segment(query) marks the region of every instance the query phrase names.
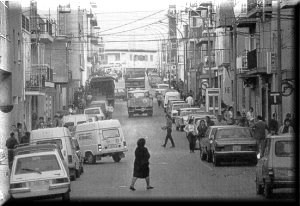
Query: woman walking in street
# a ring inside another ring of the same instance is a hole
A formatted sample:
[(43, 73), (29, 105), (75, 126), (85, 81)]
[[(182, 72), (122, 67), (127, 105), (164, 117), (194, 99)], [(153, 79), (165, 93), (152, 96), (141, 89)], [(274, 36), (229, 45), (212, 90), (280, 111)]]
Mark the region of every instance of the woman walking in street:
[(190, 153), (194, 153), (196, 141), (197, 129), (194, 123), (193, 119), (190, 119), (187, 125), (185, 126), (184, 131), (186, 132), (189, 143)]
[(207, 130), (207, 127), (204, 120), (201, 120), (199, 126), (197, 127), (198, 133), (198, 138), (200, 142), (200, 139), (204, 137)]
[(152, 188), (154, 187), (150, 186), (149, 169), (149, 163), (150, 155), (147, 148), (145, 146), (146, 141), (144, 138), (140, 138), (137, 142), (137, 147), (135, 151), (134, 171), (133, 174), (132, 182), (130, 186), (130, 188), (132, 191), (136, 191), (135, 190), (134, 186), (136, 181), (138, 178), (142, 178), (146, 180), (147, 188), (148, 189), (154, 189)]

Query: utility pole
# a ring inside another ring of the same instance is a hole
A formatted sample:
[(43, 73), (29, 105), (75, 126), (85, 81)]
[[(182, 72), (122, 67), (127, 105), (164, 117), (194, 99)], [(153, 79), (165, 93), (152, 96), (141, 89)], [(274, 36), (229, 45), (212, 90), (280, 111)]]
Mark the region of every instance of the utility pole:
[[(208, 20), (207, 28), (208, 42), (207, 51), (208, 49), (208, 58), (209, 74), (209, 88), (213, 88), (212, 81), (211, 65), (211, 56), (210, 41), (210, 33), (209, 26), (210, 20), (209, 22), (210, 18), (210, 14), (207, 15), (209, 15)], [(208, 12), (210, 11), (208, 10), (207, 10)]]
[[(281, 67), (281, 32), (280, 7), (280, 0), (277, 0), (277, 56), (278, 60), (277, 67), (277, 83), (278, 91), (280, 94), (281, 95), (282, 88), (281, 87), (282, 82)], [(278, 105), (278, 121), (280, 125), (282, 122), (282, 103), (281, 103), (279, 104)]]
[(237, 99), (237, 67), (236, 63), (237, 53), (237, 27), (235, 22), (233, 22), (233, 35), (232, 33), (233, 41), (233, 57), (232, 64), (234, 72), (233, 90), (233, 100), (234, 104), (233, 107), (234, 115), (233, 113), (234, 118), (236, 117), (236, 113), (238, 110)]

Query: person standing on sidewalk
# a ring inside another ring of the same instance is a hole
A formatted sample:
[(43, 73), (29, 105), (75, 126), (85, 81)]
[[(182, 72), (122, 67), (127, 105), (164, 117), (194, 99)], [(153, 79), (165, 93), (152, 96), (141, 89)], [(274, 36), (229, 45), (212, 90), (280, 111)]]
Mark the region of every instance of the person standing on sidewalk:
[(11, 169), (13, 161), (14, 155), (14, 149), (16, 145), (17, 147), (18, 143), (18, 142), (16, 138), (15, 137), (15, 133), (11, 132), (10, 135), (10, 139), (9, 137), (6, 141), (6, 146), (8, 150), (8, 156), (9, 168)]
[(162, 105), (163, 95), (160, 93), (158, 93), (157, 97), (158, 107), (160, 107)]
[(169, 138), (170, 140), (172, 145), (171, 148), (174, 148), (175, 146), (171, 133), (172, 133), (172, 120), (170, 115), (166, 114), (166, 116), (167, 122), (165, 127), (162, 127), (162, 128), (167, 130), (167, 134), (165, 139), (165, 143), (161, 146), (165, 148)]
[(137, 190), (134, 187), (135, 183), (138, 178), (142, 178), (146, 180), (147, 187), (145, 188), (150, 189), (154, 189), (152, 188), (154, 187), (150, 186), (149, 169), (149, 163), (150, 155), (147, 148), (145, 146), (146, 141), (145, 138), (139, 138), (137, 142), (137, 147), (135, 151), (135, 155), (134, 168), (132, 182), (130, 186), (130, 189), (133, 191)]
[(259, 146), (259, 151), (260, 155), (263, 155), (265, 146), (265, 140), (268, 134), (268, 127), (266, 123), (265, 121), (264, 123), (262, 116), (258, 115), (257, 118), (258, 121), (255, 123), (254, 124), (252, 127), (254, 131), (254, 136), (257, 142), (258, 148)]

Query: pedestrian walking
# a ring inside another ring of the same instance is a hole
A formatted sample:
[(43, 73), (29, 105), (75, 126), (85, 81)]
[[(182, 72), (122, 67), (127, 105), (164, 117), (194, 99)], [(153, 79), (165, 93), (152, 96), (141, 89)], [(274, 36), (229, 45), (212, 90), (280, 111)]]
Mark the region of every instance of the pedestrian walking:
[(233, 113), (233, 108), (231, 105), (228, 109), (226, 122), (227, 122), (228, 125), (233, 125), (234, 124)]
[(161, 146), (166, 147), (166, 145), (168, 141), (169, 138), (170, 140), (172, 145), (171, 148), (174, 148), (175, 147), (175, 143), (174, 142), (171, 134), (172, 132), (172, 120), (170, 115), (166, 114), (166, 126), (162, 127), (162, 128), (167, 130), (167, 134), (165, 139), (165, 143)]
[(215, 124), (208, 115), (207, 117), (206, 115), (206, 121), (208, 128), (210, 126), (214, 126)]
[(196, 141), (197, 129), (195, 124), (194, 123), (193, 119), (190, 119), (187, 125), (185, 126), (184, 131), (186, 132), (187, 138), (189, 142), (190, 153), (194, 153)]
[(258, 121), (255, 123), (254, 124), (252, 127), (254, 131), (254, 136), (257, 142), (258, 148), (259, 146), (259, 152), (261, 156), (264, 152), (265, 142), (265, 140), (268, 134), (268, 129), (267, 125), (263, 120), (262, 116), (258, 115), (257, 118)]
[(249, 122), (254, 119), (254, 111), (253, 107), (250, 107), (250, 108), (246, 115), (247, 119)]
[(276, 119), (276, 113), (273, 113), (272, 116), (272, 118), (269, 123), (269, 128), (271, 135), (275, 135), (278, 134), (278, 121)]
[(291, 125), (291, 121), (289, 119), (285, 119), (284, 124), (285, 125), (282, 125), (279, 129), (278, 133), (281, 134), (290, 133), (294, 133), (294, 130), (292, 126)]
[(30, 132), (26, 131), (25, 134), (21, 139), (20, 144), (29, 144), (30, 142)]
[(249, 127), (249, 123), (246, 117), (246, 113), (243, 111), (241, 115), (241, 118), (239, 120), (238, 125), (244, 127)]
[(218, 124), (221, 125), (227, 125), (227, 123), (223, 115), (219, 115), (217, 116), (218, 120)]
[(149, 172), (150, 174), (149, 163), (150, 155), (147, 148), (145, 146), (146, 141), (145, 138), (139, 138), (137, 142), (137, 147), (135, 151), (135, 155), (134, 166), (133, 176), (132, 181), (130, 187), (131, 190), (133, 191), (137, 190), (134, 187), (135, 183), (138, 178), (141, 178), (146, 180), (147, 187), (145, 188), (149, 189), (153, 189), (152, 185), (151, 187), (150, 185), (150, 181)]
[(113, 106), (110, 104), (109, 104), (107, 108), (107, 113), (108, 119), (112, 119), (112, 114), (114, 110)]
[(21, 123), (19, 121), (17, 124), (17, 137), (16, 137), (18, 142), (20, 142), (22, 137), (24, 136), (25, 132), (23, 128)]
[(186, 102), (191, 106), (195, 105), (194, 104), (194, 100), (191, 93), (187, 95), (189, 96), (186, 98)]
[(294, 122), (292, 118), (292, 115), (289, 113), (287, 113), (284, 121), (285, 123), (285, 120), (289, 120), (290, 124), (289, 126), (293, 127), (294, 130)]
[(199, 141), (202, 137), (203, 139), (207, 130), (207, 127), (204, 120), (201, 120), (199, 126), (197, 128), (198, 132), (198, 136), (197, 134)]
[(45, 126), (44, 117), (39, 117), (39, 121), (36, 127), (36, 129), (39, 129), (47, 127)]
[(14, 149), (18, 144), (18, 142), (15, 136), (15, 133), (11, 132), (10, 135), (10, 139), (9, 137), (6, 141), (6, 146), (8, 150), (8, 157), (9, 167), (11, 170), (12, 162), (13, 164), (14, 153)]
[(53, 125), (52, 121), (50, 117), (47, 118), (46, 127), (48, 128), (52, 128), (53, 126)]
[(162, 105), (163, 95), (160, 93), (158, 93), (157, 97), (158, 107), (160, 107)]

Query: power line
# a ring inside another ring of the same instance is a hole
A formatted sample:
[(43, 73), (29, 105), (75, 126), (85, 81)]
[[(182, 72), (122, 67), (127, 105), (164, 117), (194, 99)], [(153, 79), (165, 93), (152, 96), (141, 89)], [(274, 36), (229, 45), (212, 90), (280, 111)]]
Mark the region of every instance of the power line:
[(153, 16), (157, 14), (163, 12), (161, 11), (165, 11), (165, 9), (164, 9), (162, 10), (161, 10), (152, 14), (149, 15), (136, 20), (125, 24), (114, 27), (103, 31), (99, 31), (101, 32), (99, 33), (109, 31), (115, 29), (115, 28), (119, 28), (133, 23), (140, 21), (147, 18), (151, 16)]

